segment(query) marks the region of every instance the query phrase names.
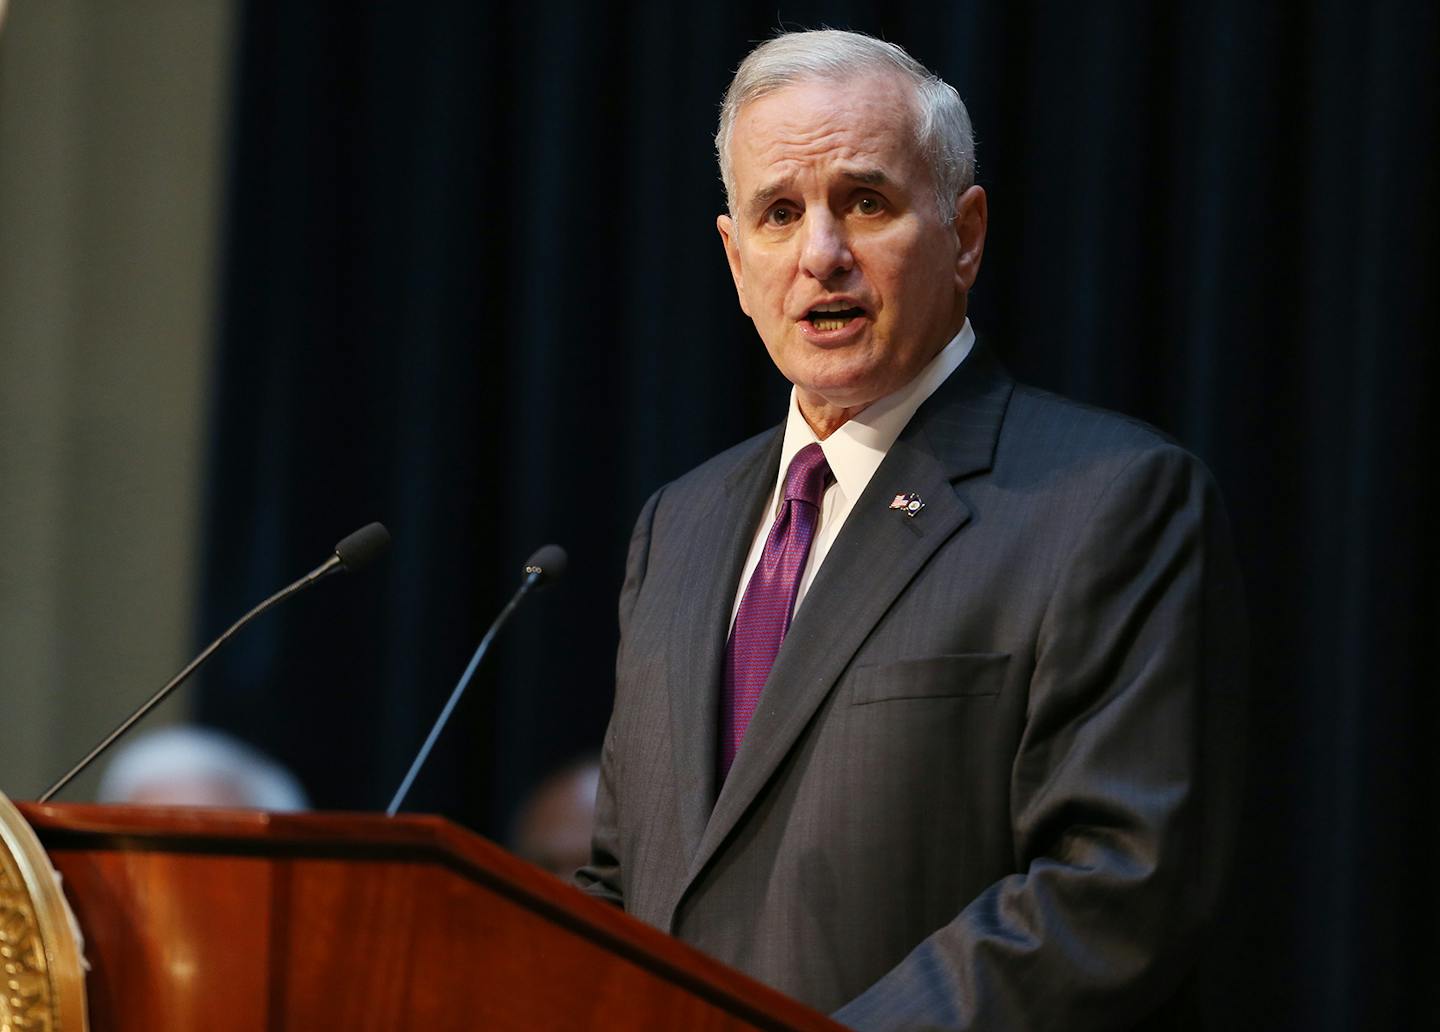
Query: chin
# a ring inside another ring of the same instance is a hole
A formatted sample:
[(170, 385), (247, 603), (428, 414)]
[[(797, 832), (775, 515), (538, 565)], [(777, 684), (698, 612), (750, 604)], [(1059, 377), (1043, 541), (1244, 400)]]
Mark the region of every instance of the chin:
[(875, 400), (883, 394), (884, 370), (878, 370), (867, 364), (862, 368), (836, 368), (832, 363), (825, 368), (802, 370), (800, 378), (791, 382), (799, 383), (804, 381), (808, 390), (824, 397), (833, 404), (848, 406)]
[(887, 392), (877, 393), (875, 388), (863, 384), (826, 382), (822, 381), (806, 385), (797, 383), (797, 388), (811, 398), (821, 398), (826, 405), (838, 409), (857, 410), (870, 404)]

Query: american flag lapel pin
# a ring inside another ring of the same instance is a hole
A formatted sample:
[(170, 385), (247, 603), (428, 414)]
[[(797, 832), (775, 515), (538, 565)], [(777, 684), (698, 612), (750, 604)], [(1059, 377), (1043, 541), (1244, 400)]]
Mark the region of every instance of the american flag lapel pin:
[(913, 518), (924, 508), (924, 503), (916, 493), (910, 492), (895, 495), (888, 507), (893, 510), (903, 510), (908, 517)]

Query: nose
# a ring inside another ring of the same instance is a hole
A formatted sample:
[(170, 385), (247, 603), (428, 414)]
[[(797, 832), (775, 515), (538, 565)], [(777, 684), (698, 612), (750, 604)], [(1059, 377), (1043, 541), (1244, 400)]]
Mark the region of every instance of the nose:
[(825, 281), (847, 273), (853, 268), (854, 262), (843, 222), (823, 208), (817, 211), (813, 206), (804, 219), (804, 239), (802, 247), (801, 262), (804, 271), (817, 280)]

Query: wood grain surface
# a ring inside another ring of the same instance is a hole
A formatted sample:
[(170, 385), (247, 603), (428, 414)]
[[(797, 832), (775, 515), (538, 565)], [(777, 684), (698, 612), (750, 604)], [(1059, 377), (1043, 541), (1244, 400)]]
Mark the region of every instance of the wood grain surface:
[(86, 939), (91, 1028), (98, 1032), (114, 1030), (543, 1029), (836, 1030), (827, 1018), (561, 882), (494, 845), (440, 818), (331, 814), (287, 814), (174, 808), (20, 804), (59, 872)]

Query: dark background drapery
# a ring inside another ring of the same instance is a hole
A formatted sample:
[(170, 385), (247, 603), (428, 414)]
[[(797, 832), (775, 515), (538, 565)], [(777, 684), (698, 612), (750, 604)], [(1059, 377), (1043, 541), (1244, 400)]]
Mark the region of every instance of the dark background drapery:
[(546, 770), (599, 742), (611, 701), (616, 597), (632, 518), (651, 490), (724, 447), (779, 421), (786, 389), (736, 305), (712, 221), (723, 203), (709, 147), (720, 92), (748, 46), (783, 25), (852, 27), (897, 41), (956, 85), (972, 110), (993, 221), (971, 318), (1021, 379), (1144, 418), (1177, 436), (1212, 467), (1229, 501), (1253, 612), (1253, 707), (1246, 821), (1233, 903), (1222, 922), (1215, 1027), (1346, 1029), (1440, 1020), (1430, 981), (1434, 967), (1435, 680), (1424, 665), (1437, 622), (1435, 385), (1440, 14), (1433, 4), (1364, 5), (889, 3), (716, 5), (250, 4), (243, 10), (233, 124), (200, 637), (208, 637), (368, 519), (387, 522), (397, 543), (380, 570), (324, 586), (264, 619), (205, 673), (198, 714), (257, 742), (296, 768), (321, 807), (382, 807), (529, 552), (554, 539), (573, 555), (567, 583), (533, 600), (504, 633), (409, 803), (500, 835), (516, 798)]

